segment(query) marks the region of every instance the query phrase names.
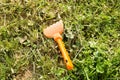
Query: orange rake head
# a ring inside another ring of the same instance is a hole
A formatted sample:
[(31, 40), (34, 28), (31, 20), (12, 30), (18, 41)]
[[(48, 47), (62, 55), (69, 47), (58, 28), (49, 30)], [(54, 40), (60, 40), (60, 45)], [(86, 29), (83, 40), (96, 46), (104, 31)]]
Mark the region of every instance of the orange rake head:
[(51, 25), (45, 29), (44, 30), (43, 32), (46, 37), (50, 38), (54, 38), (56, 41), (56, 38), (62, 38), (60, 34), (62, 34), (63, 30), (63, 24), (62, 20), (59, 21)]

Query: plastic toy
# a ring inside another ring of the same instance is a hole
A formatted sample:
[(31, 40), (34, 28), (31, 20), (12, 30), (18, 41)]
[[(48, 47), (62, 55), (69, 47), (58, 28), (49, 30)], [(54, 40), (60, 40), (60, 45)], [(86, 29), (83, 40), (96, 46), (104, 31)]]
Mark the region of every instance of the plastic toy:
[(51, 25), (45, 29), (43, 31), (44, 35), (49, 38), (54, 38), (54, 39), (58, 44), (60, 50), (62, 54), (64, 60), (64, 64), (65, 63), (68, 70), (72, 70), (73, 69), (73, 65), (71, 60), (66, 49), (63, 41), (62, 40), (62, 36), (61, 35), (64, 29), (63, 27), (63, 23), (61, 19), (60, 21), (57, 22), (52, 25)]

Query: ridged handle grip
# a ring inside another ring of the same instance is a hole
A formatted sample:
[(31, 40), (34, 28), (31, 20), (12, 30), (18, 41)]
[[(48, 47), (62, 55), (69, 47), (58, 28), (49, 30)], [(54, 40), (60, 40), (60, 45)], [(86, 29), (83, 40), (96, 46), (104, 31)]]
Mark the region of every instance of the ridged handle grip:
[(60, 50), (64, 59), (64, 63), (65, 63), (68, 70), (72, 70), (73, 69), (73, 65), (71, 60), (69, 56), (67, 51), (66, 50), (65, 46), (61, 38), (58, 38), (56, 41), (58, 44)]

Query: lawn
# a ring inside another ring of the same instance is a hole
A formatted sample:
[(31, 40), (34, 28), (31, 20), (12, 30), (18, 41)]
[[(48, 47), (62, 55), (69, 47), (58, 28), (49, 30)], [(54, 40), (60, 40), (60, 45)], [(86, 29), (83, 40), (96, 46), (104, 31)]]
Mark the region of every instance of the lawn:
[[(119, 80), (120, 78), (120, 0), (0, 0), (0, 80)], [(64, 64), (63, 59), (59, 50), (57, 43), (52, 39), (46, 38), (43, 34), (43, 29), (50, 25), (60, 20), (63, 20), (64, 26), (64, 32), (62, 35), (65, 46), (69, 54), (74, 65), (74, 70), (67, 70)]]

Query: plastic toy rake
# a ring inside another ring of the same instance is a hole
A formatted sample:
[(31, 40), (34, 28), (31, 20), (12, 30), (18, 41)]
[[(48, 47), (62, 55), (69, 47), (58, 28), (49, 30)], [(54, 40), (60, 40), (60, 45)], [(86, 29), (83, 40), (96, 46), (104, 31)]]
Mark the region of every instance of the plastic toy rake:
[(69, 56), (67, 51), (66, 50), (64, 43), (62, 40), (62, 36), (61, 35), (63, 31), (64, 27), (63, 29), (63, 24), (62, 20), (61, 20), (57, 22), (52, 25), (51, 25), (45, 29), (44, 30), (43, 32), (46, 37), (50, 38), (54, 38), (54, 39), (58, 44), (60, 50), (62, 54), (64, 60), (64, 64), (65, 63), (68, 70), (72, 70), (73, 69), (73, 65), (71, 60)]

